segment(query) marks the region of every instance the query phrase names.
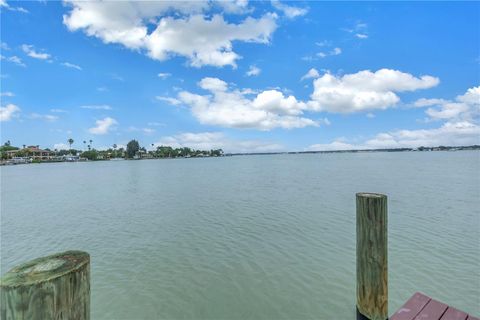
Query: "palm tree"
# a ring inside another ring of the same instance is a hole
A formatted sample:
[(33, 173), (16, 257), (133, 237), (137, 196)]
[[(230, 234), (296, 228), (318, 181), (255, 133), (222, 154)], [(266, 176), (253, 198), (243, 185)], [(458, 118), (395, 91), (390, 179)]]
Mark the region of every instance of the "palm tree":
[(75, 141), (71, 138), (70, 137), (67, 141), (70, 147), (69, 149), (69, 153), (71, 156), (72, 145), (74, 142)]
[(91, 139), (90, 138), (89, 142), (91, 146), (93, 141)]
[(23, 143), (23, 149), (27, 148), (26, 147), (25, 143), (24, 145)]
[(84, 147), (84, 151), (86, 147), (86, 141), (85, 140), (83, 141)]
[(90, 145), (86, 146), (88, 147), (88, 151), (92, 150), (91, 149), (91, 146)]
[(112, 146), (114, 150), (114, 158), (117, 158), (116, 150), (117, 148), (117, 144), (113, 144), (113, 146)]

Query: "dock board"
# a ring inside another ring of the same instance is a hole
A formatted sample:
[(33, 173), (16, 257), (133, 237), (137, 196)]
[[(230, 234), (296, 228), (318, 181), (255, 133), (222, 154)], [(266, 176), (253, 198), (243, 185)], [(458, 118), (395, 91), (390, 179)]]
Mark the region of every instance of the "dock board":
[(459, 310), (429, 297), (419, 292), (417, 292), (399, 309), (390, 317), (390, 320), (480, 320), (480, 319)]

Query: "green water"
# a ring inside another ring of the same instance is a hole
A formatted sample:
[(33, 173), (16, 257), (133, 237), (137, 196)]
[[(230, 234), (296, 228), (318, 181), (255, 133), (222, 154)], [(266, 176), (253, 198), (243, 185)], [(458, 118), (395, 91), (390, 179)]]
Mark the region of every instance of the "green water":
[(391, 314), (417, 290), (478, 316), (480, 312), (480, 151), (435, 152), (244, 156), (222, 158), (64, 163), (1, 167), (1, 274), (17, 264), (37, 257), (69, 249), (85, 250), (91, 254), (92, 280), (92, 319), (355, 319), (355, 193), (361, 191), (379, 192), (389, 195), (389, 309)]

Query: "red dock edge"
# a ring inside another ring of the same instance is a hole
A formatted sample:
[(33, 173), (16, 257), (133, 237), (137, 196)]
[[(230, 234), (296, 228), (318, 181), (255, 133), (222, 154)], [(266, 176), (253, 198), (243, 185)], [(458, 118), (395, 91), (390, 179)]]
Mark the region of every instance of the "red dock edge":
[(478, 317), (475, 317), (445, 304), (429, 297), (417, 291), (406, 303), (389, 318), (391, 320), (454, 320), (480, 320)]

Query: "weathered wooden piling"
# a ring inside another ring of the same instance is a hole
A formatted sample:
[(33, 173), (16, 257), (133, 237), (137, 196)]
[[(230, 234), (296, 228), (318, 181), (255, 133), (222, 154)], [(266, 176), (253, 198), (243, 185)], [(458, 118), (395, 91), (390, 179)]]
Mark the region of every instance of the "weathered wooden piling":
[(388, 293), (387, 236), (387, 198), (385, 195), (373, 193), (356, 193), (356, 230), (357, 240), (356, 245), (357, 259), (356, 263), (357, 271), (357, 319), (380, 320), (384, 320), (388, 318)]
[(69, 319), (82, 320), (90, 320), (90, 257), (88, 253), (81, 251), (68, 251), (36, 259), (13, 268), (0, 279), (0, 318), (5, 320), (16, 319), (52, 319), (65, 320)]

